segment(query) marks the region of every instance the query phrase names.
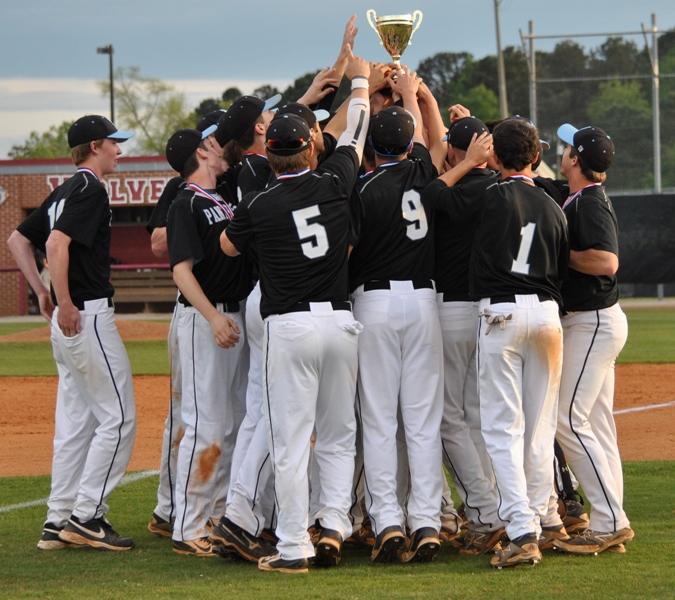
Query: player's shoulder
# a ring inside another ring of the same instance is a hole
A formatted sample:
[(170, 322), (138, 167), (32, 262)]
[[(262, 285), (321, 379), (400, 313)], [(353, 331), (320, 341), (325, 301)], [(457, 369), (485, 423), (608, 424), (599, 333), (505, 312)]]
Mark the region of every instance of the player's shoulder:
[(238, 205), (238, 208), (242, 207), (246, 210), (263, 206), (268, 201), (272, 201), (282, 186), (282, 182), (278, 180), (272, 180), (265, 189), (250, 192), (244, 195)]
[(107, 191), (103, 182), (94, 174), (88, 170), (78, 170), (70, 177), (54, 190), (56, 194), (61, 197), (75, 198), (79, 196), (86, 197), (92, 196), (105, 197), (107, 201)]

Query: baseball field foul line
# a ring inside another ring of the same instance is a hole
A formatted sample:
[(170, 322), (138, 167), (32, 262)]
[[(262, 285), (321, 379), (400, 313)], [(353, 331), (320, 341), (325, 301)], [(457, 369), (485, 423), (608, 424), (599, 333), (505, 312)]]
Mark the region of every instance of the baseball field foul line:
[[(0, 514), (37, 506), (46, 505), (49, 498), (45, 497), (40, 499), (10, 505), (0, 506)], [(129, 474), (124, 477), (119, 485), (121, 486), (126, 485), (154, 476), (158, 475), (159, 471), (155, 470), (147, 470)]]
[(619, 415), (632, 413), (643, 412), (655, 409), (667, 408), (675, 405), (675, 400), (663, 403), (652, 404), (629, 408), (621, 409), (613, 411), (613, 415)]

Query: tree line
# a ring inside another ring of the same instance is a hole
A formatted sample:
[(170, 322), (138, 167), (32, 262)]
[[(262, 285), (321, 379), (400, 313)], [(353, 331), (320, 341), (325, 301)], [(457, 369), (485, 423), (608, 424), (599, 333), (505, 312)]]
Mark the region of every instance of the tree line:
[[(542, 138), (552, 141), (551, 148), (545, 157), (549, 164), (556, 165), (555, 131), (561, 122), (570, 122), (577, 126), (593, 124), (606, 130), (615, 141), (617, 152), (609, 181), (610, 189), (647, 189), (653, 187), (651, 68), (648, 51), (630, 40), (618, 37), (608, 39), (598, 47), (587, 49), (573, 41), (561, 41), (550, 51), (537, 51), (537, 79), (574, 79), (578, 80), (540, 82), (537, 86), (538, 110), (536, 119)], [(135, 152), (139, 154), (163, 154), (166, 139), (176, 128), (193, 126), (199, 117), (215, 109), (228, 107), (242, 92), (233, 86), (224, 90), (220, 97), (203, 99), (196, 107), (189, 107), (183, 94), (161, 80), (143, 75), (138, 67), (117, 68), (115, 80), (115, 93), (119, 127), (136, 131)], [(440, 107), (462, 103), (484, 121), (498, 119), (497, 58), (492, 54), (479, 59), (467, 52), (441, 52), (422, 60), (416, 69), (438, 99)], [(675, 29), (659, 37), (661, 84), (660, 96), (661, 118), (662, 174), (664, 187), (675, 187)], [(529, 116), (528, 74), (526, 57), (522, 49), (511, 46), (504, 50), (509, 113)], [(69, 156), (65, 134), (70, 123), (64, 122), (44, 132), (32, 132), (23, 144), (13, 146), (9, 153), (10, 158), (47, 158)], [(268, 84), (256, 88), (252, 93), (260, 97), (268, 97), (280, 91), (288, 101), (299, 98), (312, 81), (316, 71), (301, 75), (282, 91)], [(344, 83), (336, 98), (336, 105), (348, 90)], [(109, 94), (108, 83), (100, 83), (102, 94)]]

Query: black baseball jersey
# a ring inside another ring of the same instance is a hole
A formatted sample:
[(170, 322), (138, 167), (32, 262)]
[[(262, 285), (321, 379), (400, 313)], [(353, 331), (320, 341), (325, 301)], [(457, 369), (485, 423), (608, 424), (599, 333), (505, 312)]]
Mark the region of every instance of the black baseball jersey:
[(443, 204), (451, 219), (464, 219), (473, 213), (478, 224), (472, 245), (469, 275), (470, 297), (477, 298), (539, 293), (548, 295), (561, 304), (560, 284), (566, 273), (569, 251), (565, 215), (553, 199), (541, 189), (516, 178), (508, 178), (488, 187), (480, 203), (471, 203), (465, 198), (448, 198), (449, 189), (440, 180), (432, 183), (424, 192), (428, 202), (433, 205), (442, 205), (444, 194), (449, 201)]
[(433, 279), (434, 272), (433, 224), (430, 211), (425, 210), (421, 200), (421, 192), (437, 173), (427, 149), (422, 144), (415, 144), (408, 158), (399, 162), (385, 163), (360, 179), (356, 188), (361, 200), (362, 209), (359, 239), (350, 257), (349, 264), (350, 290), (366, 282), (376, 280), (392, 280)]
[(169, 208), (179, 192), (184, 186), (184, 181), (182, 177), (177, 176), (168, 181), (157, 203), (152, 212), (149, 220), (146, 226), (147, 231), (151, 234), (155, 228), (165, 228), (167, 225), (167, 219)]
[(258, 154), (249, 153), (243, 155), (240, 169), (237, 178), (237, 197), (239, 201), (248, 194), (260, 191), (266, 188), (268, 184), (273, 178), (273, 174), (266, 157)]
[(466, 211), (464, 219), (452, 219), (444, 207), (445, 203), (463, 202), (480, 207), (486, 188), (498, 181), (497, 173), (489, 169), (475, 168), (457, 182), (455, 186), (449, 188), (435, 205), (434, 225), (435, 235), (435, 277), (437, 291), (443, 293), (445, 298), (450, 301), (469, 301), (473, 299), (469, 293), (469, 269), (471, 250), (476, 223), (475, 219), (476, 211)]
[(344, 301), (348, 300), (348, 264), (347, 249), (350, 242), (350, 224), (349, 199), (357, 176), (358, 158), (352, 147), (340, 146), (322, 165), (320, 170), (314, 172), (307, 170), (291, 176), (280, 176), (264, 191), (247, 196), (238, 206), (233, 220), (227, 228), (227, 235), (238, 251), (244, 253), (254, 249), (257, 258), (262, 290), (261, 311), (262, 317), (285, 312), (301, 302)]
[[(602, 186), (594, 186), (585, 189), (564, 208), (569, 230), (570, 249), (577, 251), (592, 249), (607, 251), (618, 256), (618, 225), (616, 216), (611, 202)], [(617, 276), (592, 276), (581, 273), (570, 267), (568, 273), (568, 279), (563, 282), (563, 308), (568, 311), (595, 310), (611, 306), (619, 300)]]
[[(172, 268), (177, 264), (189, 259), (193, 261), (192, 271), (204, 293), (212, 303), (241, 300), (247, 297), (253, 286), (249, 261), (244, 257), (231, 258), (225, 255), (220, 248), (220, 235), (230, 221), (233, 207), (225, 202), (213, 191), (207, 192), (217, 200), (187, 187), (180, 191), (169, 210), (167, 231), (170, 262)], [(181, 293), (179, 300), (186, 300)]]
[(335, 150), (337, 146), (337, 140), (332, 134), (323, 132), (322, 134), (324, 145), (324, 150), (321, 154), (318, 159), (319, 164), (328, 158)]
[[(108, 195), (102, 182), (88, 169), (79, 169), (77, 173), (55, 189), (42, 204), (17, 227), (18, 231), (31, 241), (34, 246), (44, 252), (46, 242), (52, 230), (59, 230), (70, 237), (68, 276), (69, 293), (74, 304), (80, 305), (87, 300), (112, 297), (114, 292), (110, 279), (110, 254), (111, 212)], [(57, 302), (52, 289), (53, 302)]]
[(544, 189), (561, 207), (569, 195), (569, 186), (566, 180), (553, 179), (539, 176), (533, 178), (533, 181), (536, 186)]

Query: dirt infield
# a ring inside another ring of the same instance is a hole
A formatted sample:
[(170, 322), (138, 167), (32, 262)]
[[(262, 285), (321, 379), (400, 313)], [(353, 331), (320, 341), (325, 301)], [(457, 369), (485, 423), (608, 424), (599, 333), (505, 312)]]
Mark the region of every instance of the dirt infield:
[[(126, 319), (116, 319), (116, 324), (121, 336), (124, 341), (138, 340), (147, 341), (165, 341), (167, 338), (169, 325), (169, 321), (130, 320)], [(46, 325), (24, 331), (0, 336), (0, 342), (35, 342), (50, 341), (50, 325)]]
[[(51, 461), (56, 377), (1, 377), (0, 384), (0, 476), (31, 475), (49, 474)], [(668, 408), (618, 415), (616, 419), (623, 458), (627, 460), (675, 460), (675, 405)], [(136, 442), (130, 466), (130, 470), (158, 469), (163, 422), (167, 410), (169, 385), (167, 376), (138, 376), (134, 378), (137, 402), (138, 428)], [(636, 407), (675, 400), (675, 364), (633, 364), (618, 366), (616, 409)]]

